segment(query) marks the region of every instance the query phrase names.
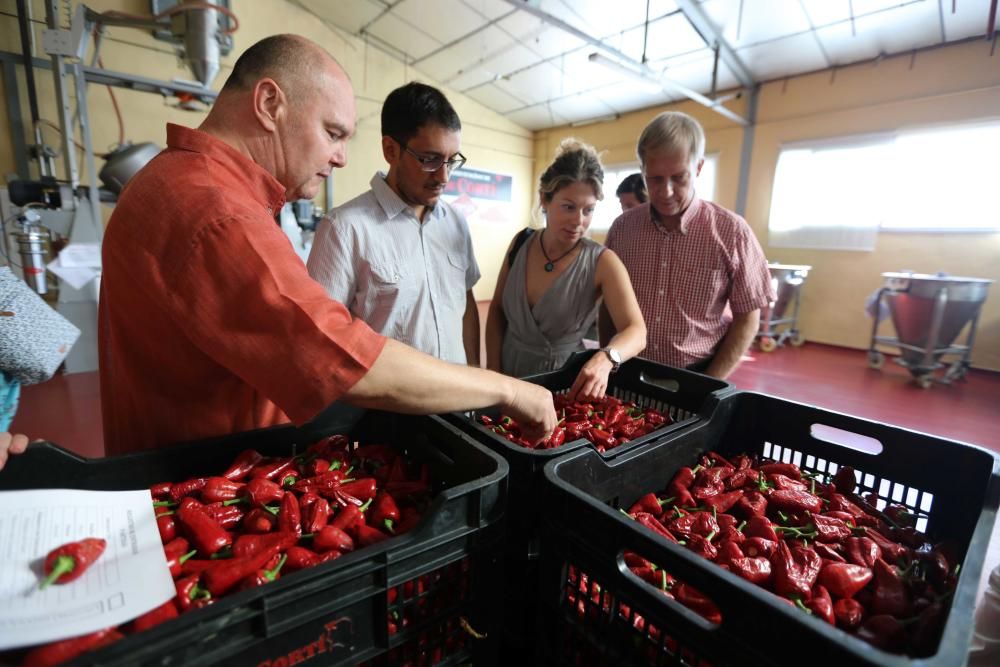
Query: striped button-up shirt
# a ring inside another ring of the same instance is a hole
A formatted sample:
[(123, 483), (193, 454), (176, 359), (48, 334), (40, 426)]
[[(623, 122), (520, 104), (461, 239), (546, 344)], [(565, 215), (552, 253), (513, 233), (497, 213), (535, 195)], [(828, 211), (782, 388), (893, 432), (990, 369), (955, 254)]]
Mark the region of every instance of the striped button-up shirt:
[(768, 266), (760, 245), (748, 224), (739, 216), (711, 202), (701, 201), (696, 196), (682, 216), (679, 229), (668, 229), (654, 219), (649, 203), (631, 209), (616, 219), (608, 234), (606, 245), (620, 257), (628, 270), (648, 331), (648, 345), (642, 356), (658, 362), (681, 368), (711, 358), (728, 330), (733, 313), (745, 313), (761, 308), (774, 299)]
[(347, 306), (353, 316), (363, 320), (376, 331), (444, 360), (465, 365), (466, 355), (463, 340), (463, 322), (467, 293), (480, 278), (467, 223), (461, 214), (442, 200), (426, 213), (422, 222), (415, 217), (411, 208), (388, 186), (381, 172), (372, 177), (370, 190), (330, 212), (318, 228), (308, 263), (309, 274), (325, 287), (331, 297)]

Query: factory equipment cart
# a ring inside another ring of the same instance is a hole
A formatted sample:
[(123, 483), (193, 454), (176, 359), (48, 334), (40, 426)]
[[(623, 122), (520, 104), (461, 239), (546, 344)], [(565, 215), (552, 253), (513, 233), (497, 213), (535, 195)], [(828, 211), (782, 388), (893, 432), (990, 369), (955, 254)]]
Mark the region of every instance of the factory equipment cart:
[[(797, 321), (799, 312), (801, 288), (812, 267), (807, 265), (790, 265), (771, 263), (769, 267), (772, 285), (776, 294), (776, 300), (762, 310), (760, 328), (756, 335), (759, 349), (764, 352), (769, 352), (783, 345), (786, 340), (794, 346), (801, 346), (806, 341), (798, 327)], [(790, 303), (792, 307), (791, 316), (785, 316)]]

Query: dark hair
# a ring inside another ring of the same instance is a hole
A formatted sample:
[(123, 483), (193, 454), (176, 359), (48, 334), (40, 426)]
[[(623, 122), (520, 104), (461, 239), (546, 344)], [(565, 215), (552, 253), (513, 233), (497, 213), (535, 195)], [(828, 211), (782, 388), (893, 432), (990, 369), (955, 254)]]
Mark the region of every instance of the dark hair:
[(634, 173), (622, 180), (616, 191), (616, 196), (620, 197), (625, 194), (633, 194), (640, 203), (644, 203), (648, 201), (648, 193), (641, 173)]
[(381, 135), (393, 138), (405, 145), (412, 138), (416, 135), (421, 127), (431, 124), (456, 132), (461, 130), (461, 122), (453, 107), (442, 92), (435, 88), (418, 82), (411, 82), (392, 91), (384, 101), (381, 112)]
[(551, 202), (555, 193), (562, 188), (576, 182), (589, 183), (594, 189), (597, 199), (603, 199), (603, 180), (604, 174), (598, 153), (593, 147), (574, 138), (567, 138), (562, 141), (556, 152), (556, 157), (539, 178), (539, 190), (543, 202)]

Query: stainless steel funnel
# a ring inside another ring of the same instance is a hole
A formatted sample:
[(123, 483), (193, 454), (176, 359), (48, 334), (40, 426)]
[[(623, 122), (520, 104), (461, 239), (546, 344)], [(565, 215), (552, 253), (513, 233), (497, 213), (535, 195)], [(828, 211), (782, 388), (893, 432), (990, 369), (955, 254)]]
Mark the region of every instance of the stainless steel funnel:
[(808, 265), (769, 264), (772, 285), (776, 294), (776, 300), (770, 309), (770, 317), (775, 320), (783, 318), (789, 304), (804, 281), (812, 267)]
[(977, 278), (886, 272), (881, 275), (886, 279), (887, 301), (900, 344), (902, 359), (911, 370), (930, 371), (937, 367), (941, 356), (946, 353), (961, 331), (977, 314), (986, 297), (991, 280)]

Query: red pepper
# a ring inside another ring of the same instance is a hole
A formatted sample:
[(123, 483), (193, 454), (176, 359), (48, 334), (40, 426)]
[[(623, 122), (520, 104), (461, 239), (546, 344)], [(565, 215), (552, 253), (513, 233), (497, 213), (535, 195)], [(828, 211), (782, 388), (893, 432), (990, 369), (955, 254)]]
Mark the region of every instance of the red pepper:
[(872, 570), (864, 566), (846, 563), (827, 563), (822, 569), (818, 579), (819, 583), (827, 588), (832, 595), (838, 598), (851, 598), (871, 581), (873, 577)]
[(210, 568), (215, 566), (220, 561), (217, 559), (200, 559), (190, 558), (182, 563), (180, 567), (180, 574), (184, 576), (201, 573)]
[(802, 473), (799, 467), (793, 464), (787, 463), (768, 463), (758, 467), (759, 471), (767, 475), (778, 474), (783, 475), (792, 479), (798, 480), (802, 480)]
[(839, 519), (851, 525), (856, 525), (856, 517), (847, 512), (841, 511), (828, 511), (823, 513), (823, 516)]
[(215, 566), (204, 571), (201, 576), (207, 590), (214, 596), (223, 595), (241, 581), (266, 565), (274, 555), (280, 552), (283, 547), (276, 545), (270, 549), (264, 549), (253, 556), (220, 561)]
[(309, 549), (299, 546), (293, 546), (288, 549), (286, 553), (287, 559), (285, 565), (285, 569), (289, 572), (293, 572), (318, 565), (321, 561), (320, 555)]
[(732, 507), (745, 495), (741, 489), (729, 492), (721, 493), (713, 497), (706, 498), (704, 501), (706, 507), (713, 508), (720, 513), (728, 511)]
[(280, 577), (280, 571), (285, 564), (287, 559), (286, 555), (282, 554), (270, 568), (266, 566), (247, 577), (240, 584), (239, 590), (246, 590), (261, 586), (276, 580)]
[(768, 480), (772, 483), (775, 488), (781, 490), (789, 490), (808, 491), (810, 487), (805, 482), (793, 479), (785, 475), (776, 473), (767, 475)]
[(646, 494), (635, 501), (628, 510), (629, 515), (639, 512), (646, 512), (658, 517), (663, 512), (662, 503), (655, 494), (651, 492)]
[(692, 587), (682, 582), (677, 582), (672, 591), (677, 601), (712, 623), (717, 624), (721, 623), (722, 618), (721, 613), (711, 600)]
[(232, 536), (222, 528), (220, 524), (198, 509), (190, 505), (182, 505), (178, 510), (177, 519), (194, 546), (202, 555), (211, 555), (223, 548), (232, 544)]
[(848, 631), (853, 630), (860, 625), (864, 615), (864, 608), (858, 600), (850, 599), (840, 599), (835, 602), (833, 608), (837, 626)]
[(875, 541), (869, 537), (851, 537), (846, 540), (846, 552), (848, 561), (854, 564), (872, 568), (877, 560), (881, 558), (882, 554), (881, 549)]
[(191, 609), (193, 602), (197, 599), (202, 599), (211, 596), (209, 592), (198, 585), (201, 577), (200, 573), (185, 576), (175, 581), (176, 595), (174, 599), (179, 611), (183, 613)]
[(342, 553), (353, 551), (355, 547), (354, 540), (343, 530), (332, 525), (327, 525), (314, 535), (313, 542), (313, 547), (316, 551), (323, 552), (331, 550), (336, 550)]
[(706, 559), (714, 561), (718, 555), (718, 551), (715, 546), (711, 543), (710, 538), (714, 536), (710, 534), (708, 537), (697, 534), (692, 534), (687, 538), (685, 546), (690, 550)]
[(767, 509), (767, 498), (758, 491), (750, 491), (744, 494), (742, 498), (738, 499), (732, 509), (734, 514), (744, 519), (749, 519), (754, 516), (764, 517)]
[(265, 478), (254, 478), (248, 483), (244, 489), (244, 496), (254, 507), (262, 507), (271, 503), (281, 500), (285, 493), (279, 484)]
[(796, 546), (790, 548), (787, 543), (781, 542), (772, 558), (772, 562), (774, 573), (774, 592), (787, 597), (798, 595), (804, 600), (808, 600), (822, 566), (823, 561), (815, 551), (807, 547)]
[(228, 469), (221, 476), (232, 481), (240, 481), (249, 475), (254, 468), (263, 460), (263, 456), (258, 452), (249, 448), (239, 454)]
[(769, 558), (774, 554), (778, 546), (777, 540), (770, 540), (756, 536), (754, 537), (748, 537), (742, 545), (742, 549), (746, 555), (752, 557), (763, 556)]
[(856, 486), (856, 479), (855, 470), (849, 466), (841, 466), (838, 470), (833, 479), (833, 485), (837, 492), (841, 494), (848, 495), (853, 494)]
[(250, 476), (253, 479), (266, 479), (270, 480), (279, 479), (284, 479), (287, 475), (297, 469), (296, 462), (293, 458), (283, 458), (259, 464), (252, 469)]
[(245, 513), (243, 509), (236, 505), (231, 505), (227, 506), (221, 503), (215, 503), (210, 505), (206, 505), (199, 509), (218, 523), (226, 530), (232, 530), (239, 526), (244, 519)]
[(329, 525), (347, 531), (353, 530), (354, 527), (360, 523), (364, 523), (364, 515), (356, 505), (350, 504), (341, 508)]
[(595, 445), (599, 447), (603, 447), (605, 450), (614, 448), (617, 444), (614, 436), (603, 429), (595, 426), (590, 429), (587, 434), (588, 439)]
[(675, 543), (679, 540), (664, 526), (651, 514), (643, 512), (639, 512), (632, 516), (634, 520), (670, 541)]
[(669, 484), (667, 490), (667, 495), (674, 498), (674, 505), (688, 507), (698, 505), (688, 489), (675, 481)]
[(627, 417), (625, 407), (618, 405), (605, 412), (605, 422), (606, 426), (610, 427), (614, 425), (623, 418)]
[(743, 487), (750, 483), (754, 483), (758, 482), (760, 474), (757, 470), (748, 468), (744, 469), (739, 469), (731, 476), (726, 481), (726, 488), (735, 490)]
[(85, 538), (80, 540), (64, 544), (52, 550), (46, 555), (43, 566), (43, 571), (46, 576), (39, 587), (43, 589), (52, 583), (63, 584), (71, 582), (82, 576), (93, 563), (99, 558), (106, 548), (106, 540), (99, 538)]
[(788, 489), (784, 490), (779, 489), (772, 491), (768, 497), (769, 507), (776, 511), (781, 510), (787, 512), (795, 512), (804, 511), (814, 513), (822, 512), (823, 504), (820, 498), (806, 491)]
[(873, 528), (865, 527), (864, 534), (877, 544), (881, 551), (884, 558), (891, 562), (895, 562), (901, 559), (909, 559), (910, 551), (908, 548), (894, 542)]
[(827, 506), (827, 511), (840, 511), (848, 513), (857, 519), (865, 516), (864, 511), (842, 494), (830, 491), (829, 486), (826, 495), (829, 502)]
[(181, 574), (184, 563), (191, 559), (196, 552), (195, 550), (188, 550), (188, 542), (182, 538), (177, 538), (163, 548), (166, 557), (166, 561), (172, 578), (176, 578)]
[(833, 608), (833, 601), (829, 592), (823, 585), (816, 585), (813, 590), (811, 599), (806, 604), (807, 608), (812, 611), (814, 615), (832, 625), (836, 625), (836, 621)]
[(812, 545), (812, 546), (823, 559), (829, 561), (843, 563), (848, 561), (837, 551), (829, 545), (817, 542)]
[(397, 534), (406, 532), (414, 528), (422, 520), (422, 515), (419, 510), (412, 506), (406, 506), (401, 511), (401, 517), (396, 527)]
[(330, 505), (326, 499), (315, 496), (315, 499), (303, 510), (303, 522), (302, 529), (305, 533), (312, 534), (316, 533), (328, 524), (331, 512)]
[(130, 629), (132, 633), (144, 631), (177, 617), (179, 614), (175, 603), (173, 599), (159, 606), (132, 621)]
[(874, 569), (875, 582), (872, 602), (870, 608), (871, 613), (876, 615), (887, 614), (892, 616), (905, 617), (910, 613), (910, 598), (904, 582), (895, 568), (881, 559), (875, 562)]
[(371, 545), (376, 544), (389, 538), (389, 536), (375, 528), (364, 524), (360, 524), (356, 526), (357, 542), (358, 546), (363, 548)]
[(110, 644), (124, 637), (114, 626), (92, 633), (80, 636), (48, 643), (33, 649), (23, 658), (22, 667), (48, 667), (58, 665), (68, 661), (84, 653)]
[(729, 561), (730, 571), (747, 580), (755, 584), (762, 586), (766, 586), (772, 575), (772, 568), (769, 559), (763, 556), (753, 558), (749, 557), (734, 558)]
[(720, 564), (729, 564), (733, 559), (744, 558), (745, 555), (739, 544), (732, 540), (722, 540), (718, 548), (718, 555), (715, 561)]
[(162, 482), (152, 485), (150, 488), (151, 495), (154, 501), (164, 500), (170, 497), (170, 492), (173, 485), (171, 482)]
[(296, 495), (292, 493), (286, 493), (282, 499), (278, 516), (278, 530), (282, 532), (295, 534), (297, 537), (302, 535), (302, 529), (301, 514), (298, 499)]
[(752, 516), (748, 519), (746, 528), (744, 532), (747, 537), (759, 537), (777, 543), (779, 539), (770, 520), (765, 517), (757, 516)]
[(283, 551), (295, 545), (298, 540), (298, 536), (290, 532), (278, 532), (261, 535), (242, 535), (237, 538), (233, 546), (233, 557), (238, 558), (251, 558), (263, 552), (276, 553)]
[(161, 538), (161, 542), (165, 544), (176, 538), (176, 523), (171, 513), (162, 515), (158, 515), (156, 519), (158, 530)]
[(668, 415), (659, 412), (653, 409), (647, 409), (643, 414), (645, 421), (656, 426), (674, 423), (673, 422), (672, 418)]
[(260, 508), (252, 508), (245, 516), (242, 523), (244, 531), (250, 533), (261, 534), (270, 532), (275, 528), (277, 521), (276, 517), (267, 510)]
[(429, 494), (431, 490), (430, 483), (426, 478), (414, 481), (389, 482), (385, 485), (384, 490), (398, 500), (405, 497), (419, 498)]
[(371, 517), (370, 524), (375, 526), (384, 527), (390, 532), (394, 532), (395, 522), (399, 521), (400, 517), (400, 511), (392, 496), (380, 490), (375, 497), (374, 502), (371, 508)]
[(813, 514), (811, 518), (817, 534), (816, 539), (821, 542), (828, 543), (839, 543), (852, 536), (851, 528), (842, 520), (835, 518), (818, 514)]
[(342, 482), (347, 476), (345, 469), (336, 469), (327, 471), (317, 475), (298, 480), (293, 484), (292, 489), (297, 492), (302, 493), (321, 493), (325, 491), (324, 495), (328, 495), (332, 490), (341, 486)]
[(891, 615), (883, 614), (877, 614), (866, 619), (857, 631), (856, 636), (878, 648), (891, 652), (900, 652), (905, 645), (906, 637), (903, 624)]
[(170, 497), (176, 502), (188, 496), (198, 493), (203, 489), (207, 482), (207, 478), (194, 478), (173, 485), (170, 490)]
[(561, 427), (556, 427), (551, 435), (548, 439), (545, 448), (550, 449), (556, 448), (562, 446), (566, 440), (566, 430)]
[(233, 481), (224, 477), (208, 477), (205, 486), (201, 489), (200, 496), (203, 503), (212, 503), (229, 501), (238, 497), (241, 493), (245, 485), (242, 483)]

